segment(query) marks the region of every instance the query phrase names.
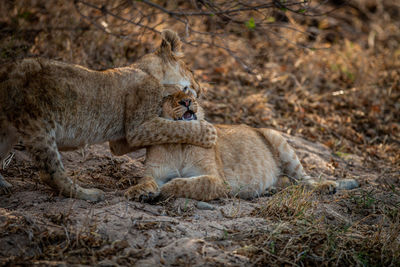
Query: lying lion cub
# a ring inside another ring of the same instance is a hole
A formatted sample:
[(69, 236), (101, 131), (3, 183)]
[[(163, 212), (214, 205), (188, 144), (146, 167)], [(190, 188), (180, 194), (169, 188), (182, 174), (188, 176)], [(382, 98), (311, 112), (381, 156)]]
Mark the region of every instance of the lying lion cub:
[[(171, 144), (152, 146), (147, 149), (145, 177), (136, 185), (129, 188), (125, 194), (128, 199), (141, 200), (161, 194), (161, 197), (183, 197), (206, 201), (227, 196), (238, 196), (242, 198), (250, 198), (260, 196), (269, 188), (277, 183), (279, 175), (283, 172), (296, 180), (313, 187), (320, 186), (331, 191), (337, 189), (350, 189), (358, 186), (356, 180), (343, 180), (339, 182), (327, 181), (319, 183), (306, 175), (300, 162), (294, 151), (277, 131), (269, 129), (258, 129), (243, 125), (215, 125), (218, 137), (216, 146), (209, 149), (191, 145)], [(191, 121), (205, 118), (203, 111), (194, 98), (182, 92), (178, 92), (165, 98), (163, 105), (162, 116), (175, 121)]]
[[(95, 201), (102, 200), (104, 193), (97, 189), (84, 189), (67, 177), (60, 156), (59, 150), (74, 149), (85, 145), (110, 141), (110, 145), (126, 145), (130, 147), (140, 147), (168, 143), (188, 143), (208, 147), (215, 145), (216, 135), (214, 127), (205, 121), (173, 121), (159, 117), (163, 97), (176, 91), (185, 90), (196, 96), (200, 93), (200, 89), (191, 72), (181, 59), (179, 51), (181, 43), (176, 33), (167, 30), (162, 33), (163, 40), (157, 51), (147, 55), (131, 66), (100, 71), (91, 70), (81, 66), (45, 59), (27, 59), (0, 66), (0, 162), (18, 141), (22, 141), (41, 169), (41, 179), (49, 185), (66, 196)], [(11, 186), (0, 174), (0, 193), (8, 192)], [(172, 84), (178, 86), (163, 86)]]

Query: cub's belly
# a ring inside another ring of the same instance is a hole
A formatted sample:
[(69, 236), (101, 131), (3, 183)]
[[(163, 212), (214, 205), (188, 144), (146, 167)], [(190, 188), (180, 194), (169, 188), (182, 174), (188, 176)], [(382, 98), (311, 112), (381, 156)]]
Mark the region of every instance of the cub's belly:
[(76, 148), (81, 147), (87, 144), (94, 144), (101, 143), (106, 141), (119, 139), (124, 137), (123, 127), (118, 125), (110, 125), (105, 123), (97, 122), (94, 120), (91, 121), (78, 123), (71, 125), (71, 124), (64, 126), (60, 125), (56, 125), (55, 135), (56, 137), (56, 142), (58, 147), (71, 150)]

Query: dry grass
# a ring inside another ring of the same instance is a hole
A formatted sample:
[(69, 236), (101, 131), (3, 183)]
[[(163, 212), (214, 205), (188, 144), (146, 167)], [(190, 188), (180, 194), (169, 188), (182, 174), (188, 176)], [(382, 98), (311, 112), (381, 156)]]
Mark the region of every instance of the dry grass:
[(314, 196), (313, 191), (308, 190), (303, 186), (297, 185), (295, 186), (290, 186), (284, 189), (276, 194), (270, 199), (264, 205), (254, 212), (254, 214), (270, 219), (283, 220), (296, 218), (299, 219), (303, 219), (307, 217), (312, 209)]
[[(252, 214), (261, 216), (270, 221), (274, 228), (268, 233), (261, 233), (257, 238), (253, 237), (245, 241), (247, 247), (250, 243), (253, 249), (250, 253), (242, 250), (243, 254), (253, 258), (259, 266), (272, 265), (278, 265), (286, 263), (302, 266), (312, 266), (316, 265), (331, 266), (396, 266), (400, 263), (399, 259), (400, 253), (399, 245), (400, 231), (400, 214), (397, 209), (393, 209), (393, 202), (379, 203), (379, 210), (370, 210), (368, 215), (364, 216), (359, 219), (348, 211), (340, 214), (336, 213), (325, 206), (320, 206), (323, 202), (318, 195), (310, 191), (305, 191), (301, 186), (295, 186), (284, 190), (274, 196)], [(356, 212), (371, 208), (372, 203), (371, 196), (362, 191), (348, 194), (336, 199), (336, 202), (346, 203), (350, 202), (354, 204), (352, 208)], [(350, 220), (340, 220), (340, 216), (347, 216)], [(333, 216), (340, 215), (339, 219)]]

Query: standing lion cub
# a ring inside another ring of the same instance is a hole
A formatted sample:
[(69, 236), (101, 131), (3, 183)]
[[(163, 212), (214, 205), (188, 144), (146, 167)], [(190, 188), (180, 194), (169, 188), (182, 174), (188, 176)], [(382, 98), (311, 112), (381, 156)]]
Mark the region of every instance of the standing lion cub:
[[(129, 188), (125, 194), (128, 199), (139, 200), (160, 195), (164, 197), (186, 197), (206, 201), (227, 196), (238, 196), (242, 198), (250, 198), (260, 196), (269, 188), (277, 183), (279, 175), (284, 172), (289, 176), (300, 182), (313, 187), (320, 186), (331, 191), (337, 189), (350, 189), (358, 186), (356, 181), (350, 179), (337, 182), (331, 181), (317, 182), (310, 177), (306, 175), (300, 162), (294, 151), (277, 131), (263, 128), (258, 129), (243, 125), (216, 125), (218, 139), (215, 147), (208, 149), (186, 144), (169, 144), (147, 147), (145, 177), (136, 185)], [(192, 121), (205, 119), (203, 111), (194, 98), (182, 92), (178, 92), (165, 98), (163, 105), (163, 117), (176, 121)]]
[[(44, 59), (27, 59), (0, 66), (0, 160), (7, 156), (14, 144), (21, 141), (33, 156), (41, 171), (41, 179), (46, 183), (64, 195), (94, 201), (102, 200), (104, 196), (102, 190), (82, 188), (67, 176), (60, 158), (59, 150), (78, 148), (85, 145), (110, 141), (110, 145), (126, 145), (130, 147), (140, 147), (168, 143), (188, 143), (208, 147), (214, 146), (216, 139), (215, 127), (204, 121), (174, 121), (159, 117), (163, 97), (176, 91), (185, 90), (196, 96), (200, 93), (200, 87), (189, 70), (179, 56), (180, 40), (176, 33), (167, 30), (162, 33), (162, 43), (156, 52), (147, 55), (131, 66), (100, 71), (91, 70), (81, 66)], [(0, 174), (0, 192), (7, 192), (11, 186)]]

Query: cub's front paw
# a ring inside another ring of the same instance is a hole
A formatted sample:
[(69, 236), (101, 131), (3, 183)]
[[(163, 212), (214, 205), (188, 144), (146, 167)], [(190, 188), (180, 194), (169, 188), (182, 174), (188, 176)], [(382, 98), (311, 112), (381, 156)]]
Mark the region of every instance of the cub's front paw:
[(158, 196), (159, 194), (158, 187), (155, 183), (151, 182), (147, 182), (132, 186), (125, 192), (124, 196), (129, 200), (137, 201), (142, 202), (147, 202), (152, 200)]
[(217, 132), (214, 126), (210, 123), (206, 121), (202, 120), (200, 122), (202, 126), (202, 130), (203, 134), (201, 139), (200, 141), (201, 145), (207, 148), (213, 147), (216, 144), (217, 140)]

